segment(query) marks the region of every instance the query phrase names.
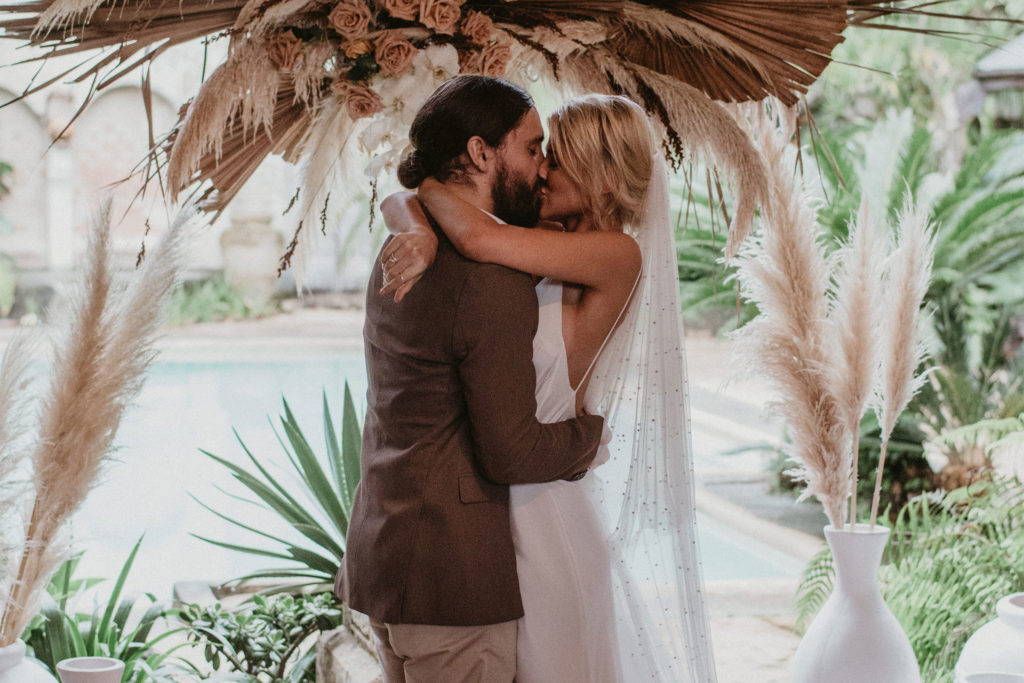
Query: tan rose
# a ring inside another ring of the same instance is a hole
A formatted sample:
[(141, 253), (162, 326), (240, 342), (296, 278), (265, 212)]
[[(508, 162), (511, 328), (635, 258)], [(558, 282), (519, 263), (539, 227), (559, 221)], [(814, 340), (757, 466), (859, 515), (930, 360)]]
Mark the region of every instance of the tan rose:
[(482, 52), (482, 73), (487, 76), (496, 78), (504, 75), (507, 65), (511, 58), (511, 47), (509, 43), (493, 43), (485, 47)]
[(346, 41), (342, 43), (341, 47), (347, 58), (355, 58), (368, 53), (372, 50), (372, 45), (369, 40), (361, 39), (363, 40)]
[(486, 44), (490, 39), (494, 30), (493, 21), (489, 16), (481, 12), (475, 11), (471, 11), (467, 15), (461, 26), (461, 32), (470, 39), (471, 42), (481, 45)]
[(414, 45), (403, 37), (399, 31), (389, 30), (382, 33), (376, 44), (375, 59), (380, 67), (383, 74), (387, 76), (399, 76), (411, 69), (413, 58), (417, 51)]
[(270, 59), (279, 70), (290, 70), (297, 58), (301, 53), (304, 45), (302, 40), (295, 36), (291, 29), (274, 33), (268, 42), (268, 50)]
[(358, 40), (366, 37), (372, 17), (369, 7), (361, 0), (342, 0), (332, 10), (328, 17), (330, 24), (341, 35), (351, 40)]
[(420, 4), (420, 0), (383, 0), (382, 4), (385, 10), (393, 17), (412, 21), (416, 21)]
[(421, 24), (442, 34), (454, 34), (456, 26), (461, 16), (460, 3), (450, 0), (420, 0), (419, 19)]
[(373, 116), (383, 110), (383, 101), (379, 94), (367, 87), (346, 81), (342, 78), (338, 78), (331, 83), (331, 90), (344, 99), (347, 110), (352, 119), (359, 119)]
[(465, 74), (481, 74), (483, 71), (483, 64), (482, 51), (478, 50), (467, 50), (458, 52), (460, 73)]

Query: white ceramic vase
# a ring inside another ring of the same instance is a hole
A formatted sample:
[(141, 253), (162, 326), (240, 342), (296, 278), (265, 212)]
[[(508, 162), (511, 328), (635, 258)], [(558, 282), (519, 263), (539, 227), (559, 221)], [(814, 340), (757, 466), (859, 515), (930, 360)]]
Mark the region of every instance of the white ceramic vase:
[(41, 662), (25, 655), (26, 649), (25, 642), (19, 639), (13, 643), (0, 648), (0, 683), (53, 683), (57, 680)]
[(794, 657), (792, 679), (796, 683), (861, 683), (868, 681), (891, 683), (919, 683), (921, 679), (917, 662), (906, 634), (882, 598), (878, 578), (882, 555), (891, 531), (886, 527), (857, 524), (843, 529), (835, 529), (829, 524), (823, 529), (832, 553), (836, 572), (833, 591), (808, 628)]
[[(1024, 683), (1024, 620), (1024, 592), (1007, 595), (998, 601), (996, 608), (997, 618), (981, 627), (965, 643), (955, 669), (957, 683), (968, 681), (983, 680), (980, 675), (988, 675), (992, 681), (1013, 681)], [(1002, 674), (1002, 678), (995, 677)]]
[(124, 672), (124, 662), (114, 658), (95, 656), (83, 656), (64, 659), (57, 663), (57, 670), (62, 683), (120, 683)]

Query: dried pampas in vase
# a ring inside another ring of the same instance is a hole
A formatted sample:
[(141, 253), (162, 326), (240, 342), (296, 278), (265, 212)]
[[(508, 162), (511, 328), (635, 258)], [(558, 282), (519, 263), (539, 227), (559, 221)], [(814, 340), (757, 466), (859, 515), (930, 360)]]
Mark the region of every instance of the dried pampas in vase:
[(831, 384), (834, 389), (841, 418), (850, 437), (851, 489), (849, 520), (852, 525), (856, 523), (859, 458), (859, 429), (861, 420), (867, 409), (877, 379), (881, 330), (880, 303), (883, 299), (884, 262), (889, 251), (888, 243), (877, 224), (877, 218), (872, 213), (869, 198), (865, 196), (861, 201), (855, 222), (849, 226), (848, 237), (837, 253), (838, 271), (835, 277), (835, 291), (827, 325), (828, 343), (833, 349), (838, 361), (830, 366)]
[(899, 217), (900, 232), (898, 245), (887, 260), (885, 284), (885, 292), (882, 298), (882, 354), (880, 371), (875, 394), (875, 409), (881, 429), (881, 448), (871, 506), (870, 527), (874, 527), (877, 517), (884, 466), (891, 434), (898, 418), (927, 378), (927, 371), (915, 374), (927, 354), (921, 331), (923, 320), (921, 306), (929, 286), (935, 245), (926, 210), (916, 205), (909, 199)]
[[(67, 523), (93, 486), (106, 459), (124, 411), (140, 389), (144, 373), (156, 353), (152, 346), (164, 312), (165, 298), (178, 282), (189, 235), (184, 226), (197, 211), (191, 206), (177, 215), (160, 244), (146, 258), (138, 277), (127, 290), (115, 290), (110, 262), (110, 219), (112, 198), (106, 197), (89, 237), (83, 279), (71, 294), (68, 309), (62, 313), (62, 337), (54, 343), (54, 366), (37, 420), (39, 430), (28, 450), (31, 456), (30, 498), (26, 520), (17, 520), (25, 532), (15, 547), (15, 557), (8, 557), (10, 571), (0, 589), (0, 647), (16, 641), (35, 612), (49, 577), (70, 552), (65, 539)], [(10, 376), (21, 377), (15, 369), (25, 362), (20, 350), (10, 351), (0, 374), (0, 409), (19, 399), (22, 386)], [(4, 429), (0, 450), (10, 444), (10, 434)]]
[(743, 297), (756, 303), (761, 314), (734, 333), (734, 351), (740, 364), (768, 378), (781, 397), (774, 405), (794, 433), (790, 456), (800, 465), (792, 474), (808, 484), (800, 499), (813, 494), (820, 500), (832, 525), (839, 529), (844, 519), (844, 505), (850, 489), (850, 454), (846, 444), (848, 437), (839, 403), (833, 395), (830, 367), (835, 361), (826, 330), (829, 285), (832, 263), (823, 246), (815, 209), (795, 174), (788, 153), (793, 151), (789, 143), (796, 129), (796, 111), (773, 101), (773, 116), (759, 103), (746, 108), (746, 121), (764, 156), (770, 180), (769, 199), (763, 207), (763, 229), (743, 244), (736, 274)]
[[(806, 631), (792, 660), (790, 679), (798, 683), (828, 681), (920, 681), (919, 669), (908, 637), (882, 597), (877, 574), (890, 530), (865, 524), (845, 525), (844, 508), (856, 482), (851, 479), (860, 420), (876, 387), (881, 385), (883, 423), (891, 426), (913, 392), (912, 374), (918, 361), (912, 330), (927, 277), (928, 244), (918, 212), (907, 209), (900, 246), (886, 259), (887, 246), (876, 231), (866, 197), (843, 247), (826, 254), (822, 229), (802, 185), (784, 161), (795, 126), (795, 112), (773, 105), (779, 123), (773, 124), (762, 106), (747, 112), (748, 123), (765, 156), (771, 179), (771, 198), (764, 207), (763, 228), (741, 250), (737, 274), (743, 295), (758, 305), (760, 314), (735, 333), (740, 360), (759, 369), (774, 385), (780, 397), (777, 406), (794, 434), (789, 454), (800, 466), (794, 473), (808, 484), (800, 498), (813, 494), (821, 501), (830, 523), (822, 529), (835, 564), (837, 578), (831, 594)], [(878, 286), (882, 260), (890, 265), (890, 278)], [(873, 505), (877, 505), (883, 451)], [(881, 316), (877, 310), (881, 304), (887, 307)], [(880, 363), (877, 348), (885, 349)]]

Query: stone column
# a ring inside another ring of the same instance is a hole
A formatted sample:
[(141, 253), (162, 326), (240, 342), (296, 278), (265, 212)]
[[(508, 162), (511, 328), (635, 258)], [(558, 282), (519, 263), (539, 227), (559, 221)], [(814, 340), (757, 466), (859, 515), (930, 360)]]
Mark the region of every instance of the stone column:
[[(45, 169), (47, 186), (46, 250), (46, 262), (48, 270), (64, 273), (73, 267), (76, 248), (79, 237), (73, 230), (75, 224), (74, 187), (74, 174), (68, 142), (75, 131), (72, 125), (64, 134), (46, 153)], [(51, 140), (62, 130), (74, 113), (71, 93), (65, 90), (56, 90), (49, 93), (46, 102), (47, 129)]]

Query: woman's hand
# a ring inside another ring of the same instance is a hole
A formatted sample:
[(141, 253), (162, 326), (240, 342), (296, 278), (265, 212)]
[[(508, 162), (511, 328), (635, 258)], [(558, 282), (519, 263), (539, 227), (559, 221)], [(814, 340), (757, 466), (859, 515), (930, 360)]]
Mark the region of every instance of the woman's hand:
[(381, 263), (384, 279), (384, 286), (379, 290), (378, 295), (386, 295), (395, 291), (395, 301), (400, 302), (434, 260), (437, 249), (437, 236), (432, 232), (417, 231), (398, 234), (392, 237), (381, 253)]

